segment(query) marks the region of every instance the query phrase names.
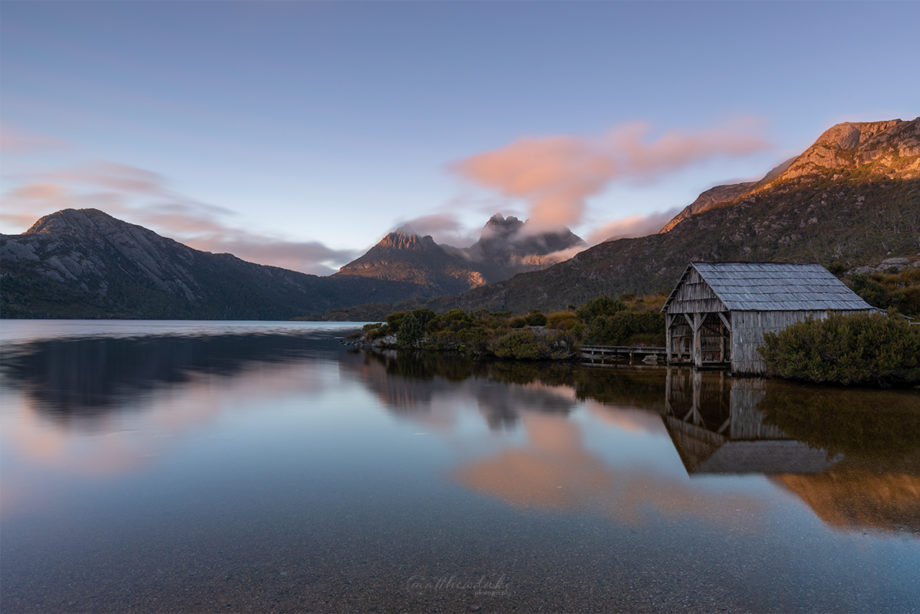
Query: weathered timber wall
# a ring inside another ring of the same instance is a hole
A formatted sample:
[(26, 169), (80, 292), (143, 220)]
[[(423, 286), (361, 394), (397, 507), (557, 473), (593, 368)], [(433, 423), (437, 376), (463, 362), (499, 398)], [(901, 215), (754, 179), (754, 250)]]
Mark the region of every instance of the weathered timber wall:
[(740, 311), (731, 313), (732, 333), (731, 364), (731, 372), (739, 374), (762, 374), (766, 372), (766, 365), (756, 348), (763, 344), (763, 336), (765, 332), (777, 332), (796, 322), (802, 321), (810, 317), (816, 319), (823, 319), (827, 317), (827, 311)]
[(725, 306), (707, 283), (701, 277), (695, 269), (691, 269), (681, 284), (667, 309), (667, 313), (708, 313), (726, 311)]

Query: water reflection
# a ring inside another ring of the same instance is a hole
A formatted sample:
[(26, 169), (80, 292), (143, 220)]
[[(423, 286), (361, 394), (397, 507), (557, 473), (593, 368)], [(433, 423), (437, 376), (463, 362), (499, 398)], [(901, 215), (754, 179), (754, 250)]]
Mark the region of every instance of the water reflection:
[[(496, 436), (506, 436), (459, 461), (448, 476), (465, 488), (519, 507), (594, 510), (625, 524), (637, 523), (649, 509), (661, 515), (688, 515), (730, 522), (726, 510), (746, 510), (752, 517), (763, 503), (741, 494), (716, 493), (673, 472), (662, 441), (668, 442), (688, 476), (763, 474), (776, 486), (804, 501), (825, 523), (838, 528), (920, 533), (920, 396), (916, 391), (853, 391), (804, 386), (679, 369), (602, 369), (575, 365), (475, 361), (435, 354), (424, 355), (345, 353), (339, 342), (340, 333), (263, 334), (36, 340), (6, 351), (0, 364), (5, 386), (18, 392), (22, 410), (4, 415), (5, 448), (42, 465), (87, 476), (131, 472), (160, 452), (163, 439), (216, 419), (228, 406), (228, 398), (256, 398), (270, 404), (286, 389), (308, 398), (342, 380), (358, 383), (391, 414), (443, 436), (454, 437), (470, 414)], [(90, 442), (68, 429), (88, 425), (111, 436)], [(608, 426), (602, 446), (592, 445), (590, 425)], [(27, 486), (7, 476), (6, 493)], [(47, 428), (36, 417), (51, 418), (60, 428)]]
[(825, 450), (794, 439), (777, 426), (765, 422), (764, 414), (756, 408), (766, 395), (766, 381), (757, 379), (728, 377), (723, 373), (704, 373), (697, 371), (669, 369), (666, 384), (666, 411), (663, 420), (688, 474), (723, 473), (735, 474), (752, 473), (772, 474), (783, 473), (815, 474), (826, 470), (841, 460), (842, 456), (830, 454)]
[(920, 534), (920, 397), (913, 391), (848, 390), (792, 384), (786, 382), (728, 378), (721, 374), (669, 370), (667, 380), (667, 412), (663, 419), (688, 474), (723, 473), (766, 473), (774, 483), (799, 497), (826, 523), (840, 529), (877, 529)]
[(48, 416), (61, 421), (85, 421), (109, 412), (129, 408), (154, 391), (187, 384), (197, 377), (232, 378), (260, 364), (281, 364), (310, 357), (328, 356), (340, 348), (339, 334), (314, 332), (306, 335), (282, 334), (222, 334), (203, 336), (104, 337), (39, 340), (5, 348), (0, 370), (8, 385), (20, 389), (37, 409)]
[(809, 445), (822, 448), (843, 460), (817, 475), (779, 475), (772, 478), (775, 483), (800, 497), (826, 524), (842, 530), (872, 529), (920, 534), (920, 402), (916, 393), (909, 391), (846, 391), (784, 385), (776, 385), (758, 404), (767, 422)]
[[(680, 609), (688, 604), (743, 611), (905, 611), (916, 602), (920, 493), (918, 392), (844, 391), (662, 369), (600, 369), (568, 364), (485, 363), (440, 356), (382, 356), (346, 352), (333, 334), (205, 334), (179, 338), (158, 333), (139, 338), (32, 341), (0, 355), (0, 447), (3, 611), (371, 611), (537, 610)], [(413, 576), (470, 578), (506, 572), (514, 587), (512, 600), (467, 600), (459, 593), (406, 594), (406, 580)]]

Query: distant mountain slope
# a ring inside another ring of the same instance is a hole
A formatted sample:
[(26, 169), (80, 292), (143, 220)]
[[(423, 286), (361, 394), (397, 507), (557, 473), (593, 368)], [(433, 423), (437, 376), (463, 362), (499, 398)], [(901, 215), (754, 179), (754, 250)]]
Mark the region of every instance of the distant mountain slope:
[(565, 308), (601, 294), (642, 293), (669, 290), (689, 260), (800, 261), (841, 264), (848, 267), (877, 262), (889, 256), (920, 257), (920, 119), (835, 125), (777, 175), (730, 199), (686, 215), (666, 232), (646, 237), (609, 241), (582, 252), (570, 260), (541, 271), (527, 273), (456, 296), (433, 299), (426, 304), (440, 311), (452, 308), (526, 311), (531, 308), (549, 310)]
[(661, 229), (660, 233), (668, 232), (681, 222), (692, 216), (720, 206), (729, 205), (740, 198), (784, 184), (789, 184), (801, 177), (812, 179), (822, 176), (834, 180), (860, 176), (864, 178), (913, 179), (920, 178), (920, 124), (917, 119), (912, 121), (892, 120), (879, 122), (845, 123), (837, 124), (822, 134), (816, 142), (799, 156), (790, 159), (773, 169), (759, 181), (719, 186), (706, 191)]
[(368, 278), (407, 282), (425, 287), (427, 296), (457, 293), (486, 283), (482, 275), (472, 268), (471, 263), (457, 250), (440, 246), (431, 237), (395, 231), (390, 233), (364, 255), (342, 267), (333, 278)]
[(692, 216), (720, 206), (726, 205), (743, 195), (752, 191), (757, 187), (765, 184), (778, 176), (787, 169), (794, 160), (794, 157), (777, 166), (769, 172), (759, 181), (746, 182), (735, 184), (716, 186), (701, 193), (696, 200), (680, 212), (661, 229), (662, 233), (667, 232), (682, 221)]
[(123, 222), (95, 209), (65, 210), (43, 217), (22, 235), (0, 235), (0, 317), (285, 319), (373, 301), (392, 302), (417, 294), (419, 287), (409, 283), (361, 278), (330, 279), (247, 262), (228, 254), (214, 254), (195, 250), (140, 226)]
[(506, 279), (518, 273), (540, 269), (553, 264), (552, 254), (582, 244), (582, 240), (567, 229), (555, 232), (530, 232), (525, 223), (514, 217), (495, 215), (486, 223), (477, 242), (468, 248), (458, 248), (438, 244), (429, 236), (422, 236), (399, 230), (390, 233), (364, 255), (342, 267), (333, 277), (356, 276), (413, 283), (423, 288), (422, 296), (437, 296), (457, 293), (489, 283)]

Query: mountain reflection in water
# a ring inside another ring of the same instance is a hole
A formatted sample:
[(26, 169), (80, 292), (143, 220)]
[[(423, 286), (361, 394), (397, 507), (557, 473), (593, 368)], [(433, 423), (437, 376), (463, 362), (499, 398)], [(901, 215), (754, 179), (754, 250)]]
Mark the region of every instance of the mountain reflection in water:
[[(723, 372), (700, 372), (675, 368), (640, 370), (591, 368), (569, 365), (498, 362), (480, 363), (434, 355), (412, 356), (370, 354), (361, 365), (360, 377), (393, 412), (426, 417), (435, 411), (435, 395), (473, 378), (477, 406), (492, 429), (522, 423), (529, 443), (458, 469), (453, 477), (472, 489), (502, 498), (512, 504), (557, 507), (605, 506), (613, 516), (636, 518), (635, 509), (619, 513), (615, 507), (626, 505), (692, 513), (707, 504), (674, 484), (653, 484), (646, 475), (641, 486), (625, 484), (623, 478), (582, 447), (578, 430), (566, 417), (579, 401), (586, 401), (593, 414), (609, 413), (606, 406), (616, 407), (618, 420), (627, 414), (641, 429), (654, 430), (661, 420), (688, 474), (763, 474), (807, 503), (822, 520), (837, 528), (887, 530), (920, 534), (920, 398), (915, 391), (846, 390), (751, 378), (732, 378)], [(713, 511), (749, 501), (710, 501)], [(653, 493), (664, 500), (651, 502), (647, 495)]]
[(688, 474), (761, 474), (807, 503), (822, 520), (839, 529), (871, 528), (920, 534), (920, 409), (916, 392), (830, 389), (672, 368), (639, 370), (591, 368), (557, 363), (480, 362), (437, 354), (362, 354), (341, 352), (337, 335), (313, 333), (307, 337), (286, 334), (67, 339), (36, 341), (6, 353), (1, 368), (9, 384), (22, 389), (35, 411), (56, 421), (81, 423), (140, 406), (150, 394), (174, 387), (194, 387), (201, 377), (232, 380), (265, 365), (279, 369), (309, 360), (333, 359), (342, 373), (367, 388), (392, 414), (444, 432), (454, 427), (464, 404), (472, 404), (493, 432), (520, 427), (525, 441), (456, 468), (451, 477), (468, 488), (519, 506), (593, 508), (620, 520), (634, 521), (643, 506), (666, 512), (716, 515), (721, 508), (753, 505), (742, 497), (724, 501), (672, 482), (656, 484), (653, 472), (636, 481), (630, 472), (619, 472), (583, 445), (582, 434), (569, 415), (581, 402), (599, 419), (637, 431), (666, 431)]
[[(670, 369), (593, 368), (555, 363), (478, 362), (440, 355), (376, 355), (345, 351), (336, 332), (319, 325), (195, 323), (192, 334), (161, 334), (178, 323), (54, 323), (51, 339), (8, 337), (15, 324), (0, 331), (1, 610), (6, 611), (451, 611), (472, 609), (534, 611), (680, 610), (797, 611), (904, 611), (920, 597), (913, 580), (920, 561), (920, 395), (915, 391), (849, 391)], [(474, 581), (483, 575), (510, 581), (511, 594), (485, 596), (453, 591), (411, 592), (406, 580), (451, 578)], [(119, 329), (118, 335), (79, 335), (92, 327)]]

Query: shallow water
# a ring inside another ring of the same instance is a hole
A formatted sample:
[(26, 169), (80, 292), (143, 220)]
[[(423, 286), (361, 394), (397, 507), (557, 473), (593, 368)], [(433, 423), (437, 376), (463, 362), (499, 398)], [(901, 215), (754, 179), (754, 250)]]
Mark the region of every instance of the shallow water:
[(603, 369), (554, 364), (476, 363), (439, 357), (379, 357), (346, 352), (339, 339), (349, 331), (338, 324), (284, 323), (2, 321), (0, 367), (0, 609), (5, 612), (104, 611), (675, 611), (916, 611), (920, 596), (920, 398), (916, 391), (846, 391), (663, 369)]

